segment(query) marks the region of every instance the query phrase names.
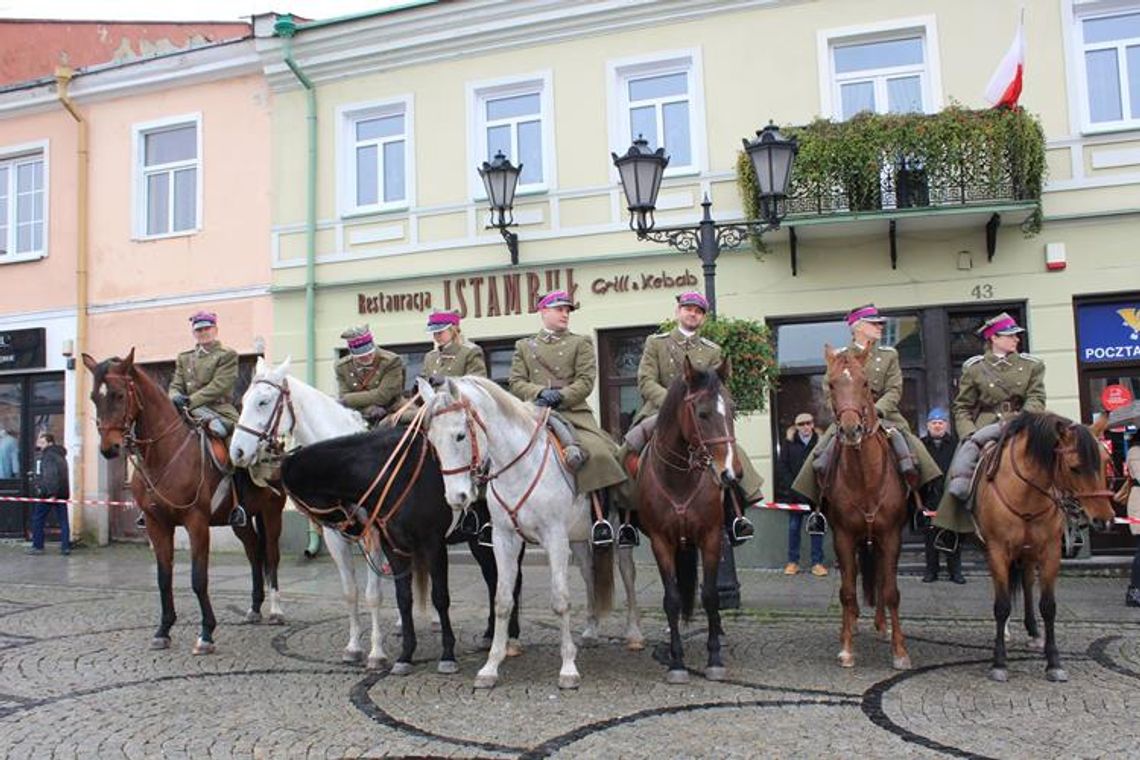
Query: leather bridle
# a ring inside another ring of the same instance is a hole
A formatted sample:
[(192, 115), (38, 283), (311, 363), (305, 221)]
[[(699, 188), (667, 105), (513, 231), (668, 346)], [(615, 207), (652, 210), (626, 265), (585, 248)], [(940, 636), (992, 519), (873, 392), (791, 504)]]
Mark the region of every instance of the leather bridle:
[[(699, 398), (710, 393), (708, 388), (687, 393), (683, 398), (683, 409), (690, 422), (696, 438), (696, 444), (685, 438), (688, 453), (684, 454), (660, 448), (655, 430), (649, 445), (649, 453), (652, 458), (666, 467), (679, 472), (698, 473), (699, 477), (692, 487), (688, 497), (683, 501), (675, 500), (667, 491), (653, 467), (648, 468), (649, 477), (658, 481), (657, 487), (665, 496), (676, 514), (684, 514), (696, 497), (703, 490), (699, 487), (701, 479), (716, 475), (712, 466), (713, 458), (708, 446), (722, 443), (729, 445), (735, 445), (735, 436), (730, 434), (706, 439), (701, 435), (701, 430), (697, 420), (696, 403)], [(726, 421), (726, 434), (729, 426)]]
[[(288, 378), (284, 377), (279, 384), (265, 378), (255, 379), (254, 384), (262, 384), (270, 386), (278, 391), (270, 416), (268, 425), (261, 431), (237, 422), (235, 428), (254, 436), (259, 444), (266, 442), (270, 454), (279, 454), (283, 453), (282, 437), (291, 433), (296, 424), (297, 417), (293, 405), (291, 392), (288, 385)], [(287, 409), (291, 422), (290, 428), (281, 434), (280, 427)]]

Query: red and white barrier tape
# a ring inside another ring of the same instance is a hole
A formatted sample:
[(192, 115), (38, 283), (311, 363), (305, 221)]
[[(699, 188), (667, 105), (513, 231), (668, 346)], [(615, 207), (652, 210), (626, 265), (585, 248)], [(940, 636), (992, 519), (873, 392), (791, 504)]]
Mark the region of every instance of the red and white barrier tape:
[[(811, 506), (806, 504), (794, 503), (770, 502), (762, 502), (752, 505), (756, 508), (770, 509), (784, 511), (789, 511), (806, 512), (811, 510)], [(1140, 518), (1124, 517), (1115, 517), (1114, 523), (1119, 524), (1140, 525)], [(924, 516), (933, 518), (936, 514), (936, 511), (924, 510)]]
[(88, 506), (97, 505), (122, 506), (136, 506), (135, 501), (97, 500), (90, 499), (84, 500), (49, 498), (16, 497), (12, 496), (0, 496), (0, 502), (35, 503), (64, 503)]

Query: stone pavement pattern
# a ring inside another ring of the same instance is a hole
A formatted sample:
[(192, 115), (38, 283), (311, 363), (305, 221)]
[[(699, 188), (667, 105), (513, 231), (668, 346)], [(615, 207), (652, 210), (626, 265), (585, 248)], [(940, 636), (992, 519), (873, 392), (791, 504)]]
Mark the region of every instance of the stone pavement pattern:
[[(600, 644), (579, 650), (582, 688), (568, 693), (557, 689), (558, 639), (544, 567), (529, 559), (524, 573), (523, 656), (505, 662), (497, 688), (478, 692), (471, 684), (486, 655), (476, 646), (486, 614), (482, 583), (473, 565), (453, 561), (453, 619), (457, 626), (459, 675), (436, 674), (439, 645), (426, 620), (418, 621), (417, 668), (401, 678), (340, 663), (348, 629), (332, 562), (285, 558), (282, 573), (286, 626), (240, 624), (248, 599), (246, 566), (235, 554), (212, 557), (211, 590), (218, 619), (216, 655), (195, 658), (189, 653), (199, 623), (185, 553), (176, 557), (177, 622), (170, 651), (147, 649), (159, 613), (152, 558), (145, 547), (125, 546), (32, 558), (11, 545), (0, 549), (0, 754), (13, 758), (348, 757), (394, 755), (497, 758), (530, 757), (1113, 757), (1138, 756), (1136, 717), (1140, 712), (1140, 613), (1122, 606), (1123, 578), (1068, 577), (1061, 579), (1059, 640), (1070, 683), (1048, 684), (1040, 655), (1026, 649), (1019, 629), (1012, 649), (1008, 684), (988, 681), (992, 629), (988, 579), (975, 575), (965, 587), (902, 578), (904, 624), (915, 670), (892, 672), (888, 645), (869, 632), (865, 613), (853, 671), (838, 668), (838, 579), (742, 571), (745, 610), (726, 617), (728, 682), (704, 680), (704, 615), (696, 617), (686, 636), (686, 660), (694, 672), (690, 685), (672, 687), (664, 682), (664, 619), (655, 567), (639, 563), (639, 597), (649, 648), (637, 654), (624, 651), (622, 610), (605, 622)], [(391, 631), (393, 588), (385, 583), (385, 629)], [(575, 617), (581, 624), (581, 580), (576, 578)], [(391, 656), (400, 641), (389, 633), (383, 645)]]

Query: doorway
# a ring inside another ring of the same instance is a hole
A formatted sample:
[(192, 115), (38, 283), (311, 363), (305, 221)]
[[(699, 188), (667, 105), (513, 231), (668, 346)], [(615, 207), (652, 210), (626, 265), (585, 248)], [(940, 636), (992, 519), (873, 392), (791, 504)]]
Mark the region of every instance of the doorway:
[[(0, 376), (0, 496), (31, 497), (32, 493), (31, 473), (35, 458), (35, 441), (40, 432), (49, 432), (60, 442), (64, 441), (65, 382), (63, 372)], [(31, 504), (16, 502), (0, 502), (0, 537), (28, 538), (30, 527)], [(59, 528), (53, 514), (49, 514), (48, 537), (58, 536)]]

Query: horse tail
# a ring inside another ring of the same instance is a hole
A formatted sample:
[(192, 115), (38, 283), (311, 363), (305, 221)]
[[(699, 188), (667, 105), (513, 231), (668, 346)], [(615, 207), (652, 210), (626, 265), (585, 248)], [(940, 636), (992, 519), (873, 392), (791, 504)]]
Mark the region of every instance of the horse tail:
[[(681, 611), (684, 621), (690, 621), (694, 612), (697, 583), (698, 561), (698, 554), (696, 546), (685, 546), (678, 549), (675, 556), (675, 567), (681, 599)], [(705, 582), (715, 582), (715, 578)]]
[(427, 615), (428, 604), (430, 575), (428, 567), (427, 558), (416, 552), (412, 558), (413, 597), (414, 607), (421, 617)]
[(876, 577), (877, 565), (874, 548), (862, 542), (857, 549), (859, 572), (862, 578), (864, 601), (866, 605), (871, 606), (876, 605)]
[(601, 618), (613, 610), (613, 604), (615, 583), (614, 572), (614, 549), (612, 543), (604, 546), (593, 546), (592, 568), (594, 591), (594, 607), (596, 614)]

